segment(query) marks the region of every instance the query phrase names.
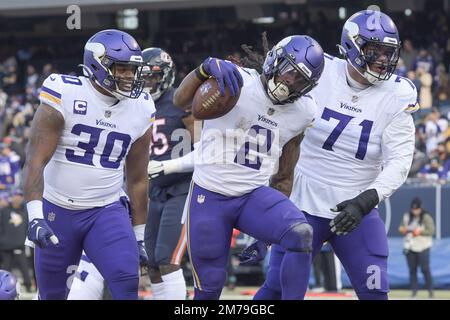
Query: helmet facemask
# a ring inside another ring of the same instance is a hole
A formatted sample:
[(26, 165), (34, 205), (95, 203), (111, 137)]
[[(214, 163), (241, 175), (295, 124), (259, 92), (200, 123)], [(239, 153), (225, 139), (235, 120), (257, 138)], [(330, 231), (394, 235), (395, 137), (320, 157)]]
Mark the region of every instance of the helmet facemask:
[(133, 99), (138, 98), (142, 91), (144, 87), (144, 81), (142, 78), (142, 63), (124, 62), (114, 62), (108, 70), (108, 77), (102, 82), (106, 87), (111, 88), (109, 91), (111, 93), (116, 97), (120, 99), (123, 97), (131, 98)]
[(399, 58), (401, 43), (397, 29), (391, 18), (382, 12), (371, 12), (369, 9), (355, 13), (344, 24), (341, 37), (341, 42), (338, 46), (340, 53), (355, 70), (371, 84), (390, 79), (396, 68)]
[(316, 81), (310, 79), (311, 71), (302, 63), (296, 64), (294, 58), (287, 54), (285, 54), (276, 60), (273, 72), (273, 76), (267, 79), (267, 92), (272, 101), (276, 104), (283, 104), (292, 103), (298, 99), (303, 95), (309, 92), (313, 87), (317, 85)]
[(377, 41), (368, 41), (361, 49), (361, 58), (365, 63), (365, 69), (363, 76), (371, 83), (387, 80), (391, 77), (395, 70), (399, 59), (400, 45), (388, 44)]
[[(170, 70), (166, 68), (162, 68), (158, 65), (146, 65), (143, 69), (144, 90), (151, 95), (154, 101), (158, 100), (164, 92), (168, 89), (169, 85), (168, 80)], [(169, 84), (173, 83), (173, 81)]]
[(107, 53), (107, 49), (103, 43), (91, 42), (89, 40), (85, 47), (85, 55), (83, 67), (84, 74), (99, 86), (116, 98), (120, 100), (127, 98), (135, 99), (139, 97), (142, 91), (144, 83), (141, 76), (143, 64), (139, 49), (135, 54), (126, 55), (128, 60), (119, 59), (114, 57)]

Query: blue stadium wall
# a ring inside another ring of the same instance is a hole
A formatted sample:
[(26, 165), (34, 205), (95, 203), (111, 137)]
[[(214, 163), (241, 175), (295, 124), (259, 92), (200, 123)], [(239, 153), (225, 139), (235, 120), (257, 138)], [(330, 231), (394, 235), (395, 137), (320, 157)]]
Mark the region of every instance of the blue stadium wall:
[(408, 185), (401, 188), (390, 198), (386, 201), (382, 202), (379, 207), (380, 214), (386, 225), (386, 229), (389, 237), (400, 237), (398, 230), (403, 214), (409, 210), (412, 199), (417, 196), (422, 200), (422, 205), (434, 218), (436, 225), (436, 233), (435, 237), (438, 239), (445, 238), (450, 238), (450, 185), (440, 186), (412, 186)]
[[(385, 223), (388, 236), (389, 252), (388, 271), (391, 288), (409, 288), (409, 271), (407, 265), (406, 258), (403, 253), (403, 238), (398, 230), (404, 213), (409, 210), (412, 199), (417, 196), (421, 198), (424, 208), (433, 216), (436, 226), (436, 233), (431, 250), (430, 264), (435, 288), (446, 289), (450, 289), (450, 185), (442, 186), (420, 186), (406, 185), (401, 188), (388, 200), (380, 204), (379, 209), (380, 215)], [(343, 287), (351, 287), (348, 277), (342, 268), (342, 281)], [(425, 281), (419, 267), (418, 274), (419, 283), (423, 286)], [(264, 271), (268, 270), (267, 269), (269, 254), (264, 261)], [(313, 273), (311, 272), (310, 284), (314, 285)]]
[[(430, 262), (430, 267), (433, 278), (434, 288), (439, 289), (450, 289), (450, 238), (446, 238), (434, 241), (431, 251)], [(389, 238), (389, 249), (388, 270), (390, 285), (390, 289), (405, 288), (409, 288), (409, 271), (407, 265), (406, 258), (403, 252), (403, 238)], [(351, 285), (345, 270), (342, 269), (342, 273), (341, 277), (343, 287), (351, 288)], [(424, 279), (419, 267), (418, 270), (418, 277), (419, 283), (422, 289), (424, 288)], [(311, 284), (314, 283), (313, 279), (310, 280)]]
[[(399, 189), (388, 201), (381, 203), (379, 207), (381, 217), (385, 222), (389, 240), (389, 251), (388, 270), (391, 288), (408, 288), (409, 284), (409, 273), (405, 257), (403, 253), (403, 239), (398, 230), (403, 214), (409, 210), (411, 201), (416, 196), (420, 197), (424, 207), (434, 218), (436, 225), (436, 234), (431, 252), (430, 263), (435, 288), (450, 289), (450, 185), (442, 186), (413, 186), (407, 185)], [(343, 287), (350, 287), (350, 283), (347, 276), (343, 270), (342, 277)], [(419, 281), (423, 286), (424, 282), (423, 276), (419, 268), (418, 273)]]

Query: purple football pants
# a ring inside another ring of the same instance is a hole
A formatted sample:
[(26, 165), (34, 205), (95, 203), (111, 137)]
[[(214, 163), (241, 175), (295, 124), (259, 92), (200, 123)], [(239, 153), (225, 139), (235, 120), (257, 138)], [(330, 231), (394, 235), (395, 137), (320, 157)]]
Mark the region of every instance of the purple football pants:
[[(286, 249), (280, 264), (282, 299), (303, 299), (308, 283), (310, 268), (300, 268), (300, 266), (311, 264), (311, 253), (303, 250), (302, 235), (305, 225), (310, 229), (303, 214), (286, 196), (274, 189), (267, 187), (261, 187), (247, 194), (237, 197), (229, 197), (209, 191), (192, 183), (189, 198), (189, 207), (187, 219), (188, 241), (188, 252), (192, 263), (195, 288), (195, 299), (219, 299), (223, 287), (226, 280), (226, 271), (233, 227), (263, 242), (281, 244)], [(313, 239), (309, 239), (310, 245)]]
[[(312, 259), (319, 252), (324, 242), (328, 241), (332, 246), (336, 255), (343, 265), (348, 275), (352, 285), (359, 299), (368, 300), (383, 300), (388, 298), (389, 286), (387, 272), (388, 246), (384, 223), (381, 220), (377, 209), (373, 209), (368, 215), (364, 217), (360, 225), (349, 234), (344, 236), (338, 236), (331, 232), (329, 224), (331, 220), (311, 215), (304, 213), (309, 223), (313, 228), (313, 248)], [(284, 249), (274, 244), (272, 247), (268, 271), (265, 282), (254, 297), (255, 300), (276, 300), (281, 298), (280, 271), (280, 267), (284, 253)], [(311, 268), (306, 265), (302, 268)]]
[(138, 299), (139, 265), (139, 259), (137, 243), (132, 227), (128, 211), (122, 202), (118, 201), (103, 207), (98, 207), (87, 210), (69, 210), (55, 205), (44, 199), (43, 204), (44, 218), (59, 239), (59, 246), (51, 244), (43, 250), (36, 246), (35, 253), (35, 269), (39, 294), (39, 298), (45, 300), (53, 300), (66, 299), (81, 256), (83, 248), (87, 255), (107, 282), (112, 295), (114, 299)]

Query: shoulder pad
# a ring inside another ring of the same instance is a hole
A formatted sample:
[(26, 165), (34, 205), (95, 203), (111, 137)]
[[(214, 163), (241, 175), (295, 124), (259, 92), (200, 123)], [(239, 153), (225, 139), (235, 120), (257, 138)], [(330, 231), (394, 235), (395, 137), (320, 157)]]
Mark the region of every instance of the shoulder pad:
[(56, 104), (61, 104), (62, 94), (62, 90), (63, 90), (62, 86), (61, 75), (57, 74), (50, 74), (44, 81), (40, 89), (40, 93), (39, 98), (44, 101), (47, 102), (47, 100), (55, 103)]
[(415, 86), (412, 81), (407, 78), (399, 76), (394, 75), (392, 82), (392, 87), (390, 88), (396, 97), (398, 105), (399, 111), (403, 111), (410, 114), (416, 112), (420, 107), (418, 101), (418, 97), (417, 90)]

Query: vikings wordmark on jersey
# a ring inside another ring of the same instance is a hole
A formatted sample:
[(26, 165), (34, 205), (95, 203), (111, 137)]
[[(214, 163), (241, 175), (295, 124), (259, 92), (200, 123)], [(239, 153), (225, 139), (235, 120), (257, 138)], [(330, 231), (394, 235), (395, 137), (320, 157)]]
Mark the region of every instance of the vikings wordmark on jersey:
[(120, 100), (100, 94), (85, 77), (76, 77), (56, 74), (52, 74), (44, 81), (40, 95), (41, 102), (53, 107), (63, 115), (65, 123), (60, 141), (51, 160), (46, 167), (44, 173), (44, 198), (62, 207), (69, 209), (79, 209), (103, 206), (115, 201), (124, 194), (122, 189), (124, 160), (132, 144), (145, 133), (152, 123), (155, 111), (154, 104), (149, 94), (144, 93), (137, 99), (126, 99)]

